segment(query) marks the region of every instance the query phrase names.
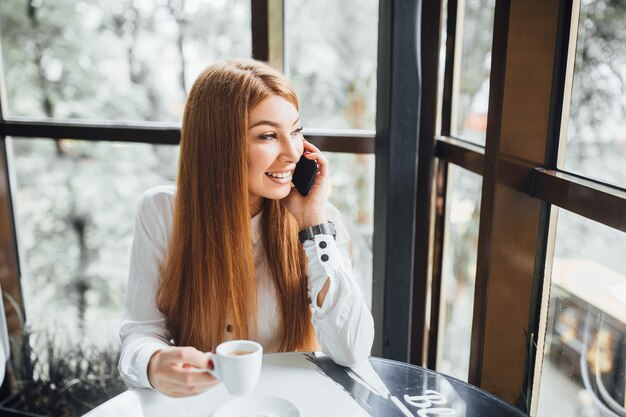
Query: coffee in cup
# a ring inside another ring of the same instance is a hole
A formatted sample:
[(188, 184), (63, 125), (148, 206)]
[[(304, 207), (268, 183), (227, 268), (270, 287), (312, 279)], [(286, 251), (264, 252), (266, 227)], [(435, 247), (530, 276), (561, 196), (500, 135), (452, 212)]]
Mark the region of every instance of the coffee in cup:
[(233, 351), (228, 353), (228, 355), (232, 355), (236, 356), (245, 355), (253, 353), (254, 352), (248, 351), (244, 351), (240, 350), (238, 351)]

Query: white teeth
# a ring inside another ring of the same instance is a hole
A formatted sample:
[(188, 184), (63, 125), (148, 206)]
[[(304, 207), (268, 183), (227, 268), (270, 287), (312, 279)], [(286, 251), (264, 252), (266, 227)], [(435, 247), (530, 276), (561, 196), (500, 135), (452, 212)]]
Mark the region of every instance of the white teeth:
[(266, 175), (270, 176), (275, 178), (282, 179), (289, 177), (291, 174), (290, 172), (276, 173), (266, 172)]

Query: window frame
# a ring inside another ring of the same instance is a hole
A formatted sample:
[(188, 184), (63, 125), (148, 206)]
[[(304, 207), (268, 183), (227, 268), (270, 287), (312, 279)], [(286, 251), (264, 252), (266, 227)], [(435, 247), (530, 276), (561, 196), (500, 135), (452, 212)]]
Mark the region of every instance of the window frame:
[[(451, 163), (483, 176), (472, 335), (469, 382), (498, 395), (527, 412), (535, 413), (537, 399), (546, 322), (547, 293), (544, 289), (549, 280), (555, 224), (554, 207), (562, 208), (626, 233), (626, 188), (563, 171), (557, 167), (559, 147), (563, 147), (562, 128), (567, 121), (568, 90), (573, 68), (579, 0), (562, 0), (556, 3), (533, 0), (525, 2), (497, 1), (495, 10), (487, 133), (485, 147), (450, 136), (451, 108), (455, 66), (457, 0), (449, 0), (442, 110), (441, 134), (435, 138), (435, 155), (438, 171), (431, 179), (435, 185), (430, 195), (437, 203), (432, 220), (434, 227), (431, 273), (415, 274), (414, 281), (432, 282), (430, 298), (415, 299), (414, 303), (431, 303), (430, 319), (424, 318), (420, 330), (428, 329), (429, 339), (425, 347), (412, 347), (426, 350), (426, 366), (435, 369), (439, 322), (441, 271), (445, 206), (447, 165)], [(499, 256), (499, 249), (511, 241), (507, 234), (524, 234), (529, 230), (532, 236), (514, 250), (516, 255), (525, 257), (525, 268), (514, 268)], [(518, 71), (515, 65), (524, 62), (523, 56), (534, 53), (532, 70)], [(525, 329), (528, 340), (510, 336), (510, 329)], [(425, 45), (424, 50), (432, 54), (438, 52), (439, 45)], [(518, 291), (515, 297), (505, 295), (511, 284)], [(431, 141), (432, 137), (427, 134), (419, 136), (420, 144)], [(531, 99), (541, 107), (540, 111), (529, 110)], [(522, 138), (526, 141), (521, 149), (515, 142)], [(437, 107), (434, 99), (423, 105)]]

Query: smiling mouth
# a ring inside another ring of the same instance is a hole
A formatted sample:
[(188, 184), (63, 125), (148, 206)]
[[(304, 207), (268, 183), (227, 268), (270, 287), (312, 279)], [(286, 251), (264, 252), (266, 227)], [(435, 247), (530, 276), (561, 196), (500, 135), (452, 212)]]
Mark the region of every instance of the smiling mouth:
[(291, 178), (292, 173), (291, 171), (287, 171), (285, 172), (276, 172), (278, 173), (270, 172), (265, 172), (265, 175), (270, 177), (273, 178), (280, 179), (284, 179)]

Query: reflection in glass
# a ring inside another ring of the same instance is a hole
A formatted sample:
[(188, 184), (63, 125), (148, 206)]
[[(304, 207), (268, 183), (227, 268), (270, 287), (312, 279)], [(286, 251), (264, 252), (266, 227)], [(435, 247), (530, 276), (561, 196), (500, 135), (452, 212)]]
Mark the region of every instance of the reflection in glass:
[(625, 405), (626, 335), (626, 266), (624, 259), (626, 244), (626, 234), (583, 218), (564, 210), (559, 210), (556, 237), (555, 255), (551, 273), (550, 298), (548, 316), (548, 324), (540, 384), (538, 410), (538, 417), (559, 415), (565, 417), (620, 415), (613, 410), (614, 415), (607, 411), (615, 407), (623, 413)]
[(582, 0), (577, 40), (569, 122), (567, 128), (567, 144), (565, 154), (564, 169), (622, 186), (626, 186), (626, 171), (624, 165), (626, 157), (626, 34), (623, 29), (626, 24), (626, 2), (613, 0)]
[(375, 124), (377, 52), (378, 0), (346, 0), (339, 2), (332, 0), (307, 1), (303, 0), (285, 0), (285, 33), (286, 73), (295, 84), (301, 100), (301, 111), (305, 127), (328, 128), (374, 129)]
[(219, 58), (234, 57), (251, 57), (250, 0), (217, 1), (187, 0), (183, 1), (79, 0), (48, 1), (0, 1), (0, 38), (8, 103), (3, 105), (4, 115), (43, 118), (66, 118), (171, 122), (180, 121), (187, 91), (202, 68)]
[(455, 82), (453, 102), (453, 118), (451, 127), (453, 136), (484, 145), (486, 132), (489, 91), (489, 83), (495, 0), (466, 0), (458, 3), (458, 10), (461, 32), (457, 39), (457, 48), (461, 48), (460, 62), (455, 62), (459, 75), (455, 77)]
[(478, 230), (480, 211), (480, 199), (482, 187), (482, 177), (449, 163), (448, 170), (448, 182), (442, 274), (440, 308), (440, 322), (437, 358), (437, 370), (465, 381), (468, 379), (470, 349), (478, 239)]

